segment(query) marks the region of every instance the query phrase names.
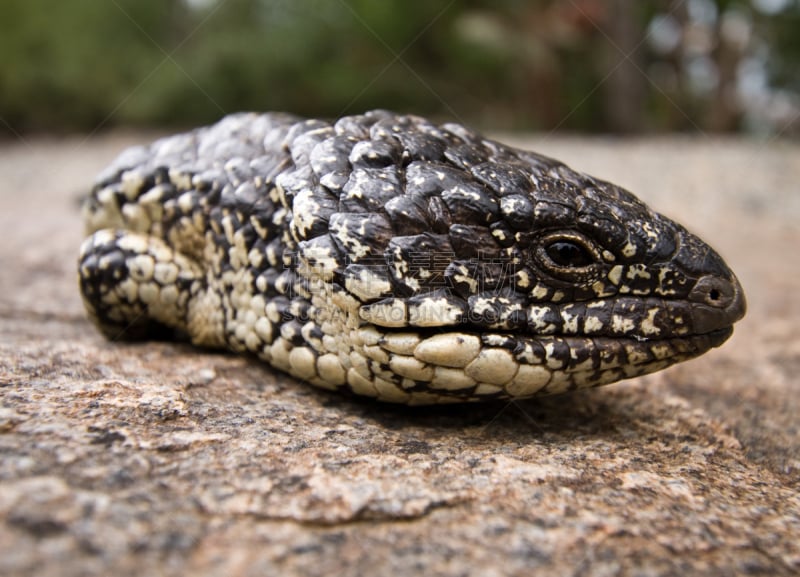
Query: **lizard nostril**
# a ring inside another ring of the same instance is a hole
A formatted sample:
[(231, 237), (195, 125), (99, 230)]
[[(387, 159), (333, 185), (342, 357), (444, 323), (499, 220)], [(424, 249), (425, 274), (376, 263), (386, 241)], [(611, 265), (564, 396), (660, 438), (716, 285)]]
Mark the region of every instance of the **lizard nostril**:
[(701, 304), (716, 308), (727, 308), (735, 299), (738, 292), (736, 283), (718, 276), (710, 275), (699, 279), (695, 285), (689, 296), (689, 300)]
[(694, 328), (699, 333), (704, 333), (730, 326), (744, 315), (746, 306), (742, 289), (735, 277), (728, 279), (713, 275), (709, 275), (699, 279), (695, 286), (689, 295), (689, 299), (692, 303)]

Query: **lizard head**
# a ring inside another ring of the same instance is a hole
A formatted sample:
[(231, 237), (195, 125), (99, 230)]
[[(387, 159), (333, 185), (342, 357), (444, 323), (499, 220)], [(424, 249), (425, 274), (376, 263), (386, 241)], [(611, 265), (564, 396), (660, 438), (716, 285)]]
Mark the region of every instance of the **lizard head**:
[[(317, 309), (333, 303), (348, 315), (351, 345), (362, 350), (367, 368), (354, 377), (367, 394), (404, 402), (432, 402), (499, 397), (525, 397), (603, 384), (655, 371), (697, 356), (722, 343), (732, 334), (732, 325), (745, 314), (745, 299), (738, 280), (715, 251), (680, 225), (655, 212), (624, 189), (570, 169), (558, 161), (487, 140), (457, 125), (436, 126), (416, 117), (370, 114), (333, 127), (310, 129), (308, 138), (292, 138), (296, 168), (317, 176), (318, 188), (294, 189), (291, 173), (280, 183), (294, 212), (292, 231), (302, 265), (298, 269), (304, 278), (320, 280), (324, 295), (315, 299)], [(348, 154), (332, 154), (343, 147)]]

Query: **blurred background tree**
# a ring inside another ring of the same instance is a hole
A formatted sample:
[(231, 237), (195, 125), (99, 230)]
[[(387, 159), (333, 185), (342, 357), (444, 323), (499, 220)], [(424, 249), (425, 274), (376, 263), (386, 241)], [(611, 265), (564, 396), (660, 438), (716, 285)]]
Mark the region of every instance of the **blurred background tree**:
[(2, 0), (0, 14), (0, 132), (9, 135), (31, 131), (93, 131), (123, 125), (175, 128), (209, 122), (236, 110), (288, 110), (299, 114), (333, 117), (377, 107), (408, 111), (495, 129), (598, 131), (624, 133), (663, 131), (742, 131), (788, 135), (800, 133), (800, 0), (377, 0), (79, 0), (70, 3), (47, 0)]

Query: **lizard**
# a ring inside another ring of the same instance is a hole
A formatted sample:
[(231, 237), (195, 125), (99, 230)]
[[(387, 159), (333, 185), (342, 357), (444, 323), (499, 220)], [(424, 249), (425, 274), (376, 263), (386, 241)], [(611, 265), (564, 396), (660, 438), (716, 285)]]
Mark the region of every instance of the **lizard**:
[(499, 143), (456, 123), (437, 124), (418, 116), (378, 110), (327, 121), (281, 113), (235, 113), (211, 125), (128, 149), (98, 176), (83, 208), (87, 236), (80, 249), (78, 268), (80, 291), (89, 317), (109, 339), (180, 338), (199, 346), (248, 353), (312, 385), (409, 405), (525, 398), (606, 384), (660, 370), (725, 343), (747, 308), (741, 284), (717, 252), (678, 223), (654, 211), (622, 187), (572, 169), (556, 159)]

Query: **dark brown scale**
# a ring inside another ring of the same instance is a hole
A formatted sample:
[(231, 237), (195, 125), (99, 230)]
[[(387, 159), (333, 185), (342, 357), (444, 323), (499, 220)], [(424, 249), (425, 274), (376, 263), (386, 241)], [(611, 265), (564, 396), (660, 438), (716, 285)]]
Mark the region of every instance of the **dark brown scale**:
[(345, 171), (335, 171), (322, 175), (319, 179), (320, 184), (323, 186), (333, 194), (337, 195), (341, 193), (344, 187), (347, 183), (349, 179), (349, 172)]
[(334, 125), (334, 130), (337, 135), (344, 135), (359, 140), (363, 140), (369, 138), (369, 127), (377, 119), (363, 114), (343, 117), (336, 121)]
[(302, 332), (302, 328), (303, 324), (294, 318), (295, 315), (288, 311), (286, 314), (287, 317), (280, 326), (280, 330), (281, 336), (295, 346), (299, 346), (303, 345), (305, 341)]
[(440, 161), (444, 158), (445, 144), (439, 139), (429, 134), (409, 132), (398, 133), (392, 135), (400, 142), (403, 152), (403, 164), (408, 164), (414, 161)]
[[(446, 269), (455, 256), (448, 236), (427, 233), (410, 236), (398, 236), (390, 240), (386, 253), (386, 262), (393, 286), (399, 295), (410, 296), (416, 292), (429, 293), (433, 289), (445, 287), (447, 283), (445, 276)], [(418, 284), (420, 289), (415, 288)]]
[(503, 197), (500, 201), (500, 209), (505, 221), (511, 229), (518, 230), (529, 230), (535, 213), (535, 206), (528, 195), (518, 194), (512, 194)]
[[(379, 281), (386, 281), (387, 283), (391, 281), (385, 262), (381, 259), (375, 259), (374, 263), (367, 261), (363, 264), (351, 264), (345, 267), (341, 277), (341, 282), (347, 284), (348, 280), (355, 281), (359, 281), (364, 273), (369, 273), (372, 282)], [(376, 300), (386, 295), (380, 295), (371, 300)]]
[(533, 186), (529, 176), (519, 167), (512, 165), (500, 165), (495, 162), (487, 162), (472, 167), (470, 171), (475, 178), (497, 193), (501, 197), (509, 194), (522, 193), (527, 193), (531, 191)]
[(501, 328), (507, 330), (525, 329), (527, 322), (527, 317), (524, 309), (525, 299), (509, 290), (496, 290), (472, 295), (467, 299), (469, 310), (469, 323), (479, 328)]
[(576, 216), (576, 225), (582, 231), (598, 240), (601, 246), (610, 247), (613, 252), (620, 252), (628, 241), (629, 235), (624, 223), (619, 221), (613, 214), (607, 211), (603, 211), (597, 202), (593, 201), (582, 208)]
[(395, 167), (392, 165), (383, 167), (356, 168), (351, 173), (348, 181), (343, 188), (343, 194), (340, 198), (339, 212), (380, 212), (388, 202), (402, 194), (402, 183)]
[(557, 305), (543, 303), (536, 305), (536, 314), (527, 316), (529, 324), (528, 329), (529, 334), (557, 334), (562, 332), (562, 326), (563, 320), (558, 309)]
[(573, 207), (563, 203), (547, 200), (543, 200), (536, 203), (534, 209), (534, 219), (531, 227), (534, 231), (539, 230), (570, 229), (574, 227), (575, 221), (575, 213)]
[(458, 224), (453, 224), (449, 230), (449, 237), (452, 248), (457, 258), (462, 259), (480, 258), (483, 259), (496, 259), (501, 258), (501, 250), (491, 232), (488, 228), (481, 226), (474, 226)]
[(427, 209), (427, 213), (428, 221), (433, 232), (440, 234), (446, 233), (450, 228), (454, 219), (449, 209), (442, 198), (438, 196), (432, 196), (428, 198)]
[(313, 147), (309, 156), (309, 162), (315, 174), (321, 176), (333, 172), (347, 170), (349, 171), (350, 165), (349, 157), (352, 150), (357, 141), (356, 139), (348, 136), (337, 135), (326, 139), (320, 142)]
[(376, 110), (364, 116), (371, 117), (367, 121), (369, 125), (369, 137), (374, 141), (386, 140), (398, 132), (405, 132), (412, 124), (411, 118), (407, 117), (399, 116), (385, 110)]
[(490, 225), (491, 236), (498, 245), (503, 248), (508, 248), (512, 247), (518, 242), (515, 234), (505, 221), (496, 221)]
[(448, 264), (443, 274), (447, 287), (460, 297), (466, 299), (472, 294), (472, 289), (473, 283), (479, 282), (478, 277), (479, 273), (477, 264), (473, 261), (469, 260), (456, 260)]
[(283, 155), (268, 154), (259, 156), (252, 160), (250, 164), (254, 172), (260, 181), (265, 184), (274, 182), (277, 176), (288, 168), (290, 160), (287, 156)]
[(220, 204), (223, 208), (239, 211), (245, 211), (249, 212), (250, 208), (257, 203), (260, 198), (264, 195), (265, 191), (262, 187), (261, 191), (251, 182), (244, 182), (237, 186), (233, 184), (229, 184), (223, 188), (221, 193)]
[(453, 221), (457, 223), (488, 225), (498, 219), (500, 214), (498, 201), (489, 194), (483, 186), (472, 183), (458, 185), (442, 192), (441, 197), (447, 207)]
[(307, 241), (303, 241), (299, 243), (297, 252), (307, 259), (312, 267), (321, 266), (323, 261), (329, 258), (333, 258), (337, 264), (337, 268), (341, 270), (346, 266), (345, 254), (330, 234), (324, 234)]
[(488, 257), (479, 258), (478, 257), (477, 263), (479, 274), (479, 285), (482, 290), (487, 290), (497, 292), (512, 287), (512, 279), (515, 271), (514, 264), (503, 258), (495, 259)]
[[(597, 354), (597, 349), (591, 339), (584, 338), (573, 340), (570, 344), (570, 350), (571, 364), (581, 366), (581, 370), (586, 370), (586, 365), (590, 366), (592, 370), (596, 370), (600, 365), (600, 360)], [(586, 361), (592, 361), (587, 364)]]
[(330, 219), (330, 229), (333, 234), (333, 238), (341, 252), (349, 256), (351, 262), (356, 262), (363, 259), (381, 254), (394, 234), (390, 223), (383, 215), (375, 213), (334, 213)]
[(290, 150), (292, 159), (296, 165), (303, 165), (308, 163), (312, 151), (315, 146), (329, 137), (333, 135), (333, 130), (328, 123), (321, 120), (312, 119), (296, 123), (288, 131), (284, 139), (284, 145), (288, 145)]
[(451, 310), (457, 310), (458, 312), (452, 320), (452, 324), (456, 326), (469, 323), (468, 312), (468, 304), (462, 299), (453, 294), (445, 288), (437, 288), (429, 289), (425, 292), (411, 297), (406, 300), (411, 315), (413, 318), (413, 310), (420, 307), (424, 310), (424, 306), (432, 300), (442, 301), (448, 304)]
[(569, 367), (571, 355), (571, 351), (570, 342), (561, 337), (544, 337), (542, 341), (546, 346), (550, 345), (553, 351), (549, 353), (549, 358), (556, 361), (557, 368)]
[(481, 339), (484, 345), (488, 347), (493, 347), (502, 348), (511, 351), (512, 353), (520, 348), (520, 341), (511, 335), (494, 333), (489, 332), (481, 334)]
[(487, 154), (485, 149), (481, 146), (477, 144), (459, 143), (447, 147), (444, 152), (445, 158), (452, 164), (463, 169), (468, 170), (475, 166), (482, 164), (487, 160)]
[(364, 168), (380, 168), (390, 166), (395, 166), (399, 162), (401, 155), (401, 151), (396, 144), (387, 140), (380, 140), (378, 141), (361, 141), (354, 145), (350, 153), (349, 158), (350, 164), (355, 168), (359, 167)]
[(405, 194), (424, 197), (437, 194), (457, 186), (465, 181), (463, 171), (446, 164), (438, 162), (426, 162), (418, 161), (410, 164), (406, 169), (406, 185)]
[(217, 191), (221, 191), (223, 186), (228, 182), (224, 174), (224, 170), (214, 168), (205, 170), (193, 176), (192, 181), (193, 186), (196, 190), (205, 192), (213, 190)]
[(431, 229), (430, 222), (431, 218), (428, 211), (428, 199), (421, 195), (403, 194), (389, 200), (384, 207), (387, 214), (397, 230), (409, 235), (421, 233)]

